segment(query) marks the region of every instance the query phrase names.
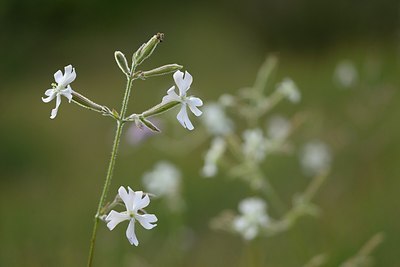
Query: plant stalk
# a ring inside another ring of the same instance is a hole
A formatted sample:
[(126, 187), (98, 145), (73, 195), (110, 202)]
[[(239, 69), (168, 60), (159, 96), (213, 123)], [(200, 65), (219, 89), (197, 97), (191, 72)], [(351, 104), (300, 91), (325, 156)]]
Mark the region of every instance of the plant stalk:
[(111, 184), (112, 177), (117, 156), (123, 127), (124, 123), (124, 118), (126, 113), (130, 95), (132, 86), (133, 78), (128, 77), (127, 83), (123, 100), (120, 115), (117, 121), (117, 127), (113, 144), (110, 161), (108, 167), (107, 173), (104, 185), (94, 220), (94, 223), (89, 252), (87, 266), (91, 267), (93, 261), (95, 244), (97, 233), (97, 229), (100, 218), (100, 214), (103, 207), (105, 203), (108, 191)]

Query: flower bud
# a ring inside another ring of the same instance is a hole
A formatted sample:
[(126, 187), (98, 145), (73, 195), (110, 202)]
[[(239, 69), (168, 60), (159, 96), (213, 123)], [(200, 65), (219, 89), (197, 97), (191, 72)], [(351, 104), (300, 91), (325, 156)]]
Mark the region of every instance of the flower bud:
[(148, 71), (144, 71), (139, 73), (138, 77), (142, 79), (144, 79), (155, 76), (163, 75), (175, 72), (178, 70), (182, 69), (183, 66), (176, 64), (168, 64)]
[(170, 101), (172, 102), (162, 103), (161, 103), (140, 114), (143, 118), (147, 118), (153, 116), (158, 115), (165, 112), (170, 109), (180, 104), (182, 102), (176, 101)]
[(139, 65), (152, 54), (158, 44), (158, 43), (162, 42), (164, 38), (164, 34), (162, 33), (158, 33), (152, 37), (149, 41), (141, 46), (134, 54), (132, 60), (134, 65), (137, 66)]
[(149, 129), (154, 132), (160, 132), (160, 131), (153, 123), (148, 120), (147, 120), (143, 117), (139, 117), (139, 120)]
[(127, 75), (130, 73), (130, 69), (129, 69), (127, 60), (125, 56), (122, 52), (116, 50), (114, 54), (116, 62), (118, 66), (121, 70), (121, 71)]
[(105, 112), (105, 107), (95, 103), (84, 96), (74, 91), (72, 91), (72, 101), (81, 106), (86, 108), (100, 112)]

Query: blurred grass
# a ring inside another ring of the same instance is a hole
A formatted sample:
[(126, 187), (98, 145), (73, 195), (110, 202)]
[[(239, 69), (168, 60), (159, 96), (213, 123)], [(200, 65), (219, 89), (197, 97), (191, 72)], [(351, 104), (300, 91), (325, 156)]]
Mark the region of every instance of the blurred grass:
[[(258, 68), (269, 52), (277, 52), (263, 38), (233, 17), (205, 7), (194, 8), (188, 12), (181, 6), (174, 13), (183, 23), (165, 19), (171, 15), (155, 10), (160, 17), (147, 24), (137, 23), (126, 24), (117, 22), (109, 27), (86, 26), (79, 31), (79, 24), (74, 25), (75, 32), (63, 28), (52, 37), (52, 33), (43, 33), (43, 38), (14, 34), (16, 47), (1, 64), (0, 103), (2, 109), (0, 139), (0, 266), (81, 266), (85, 263), (93, 216), (103, 182), (111, 146), (114, 126), (111, 120), (63, 102), (56, 120), (48, 119), (53, 103), (45, 105), (40, 98), (53, 80), (52, 73), (71, 62), (76, 68), (78, 77), (71, 87), (97, 101), (118, 109), (125, 82), (113, 60), (113, 50), (121, 50), (128, 55), (157, 31), (166, 32), (166, 40), (144, 66), (149, 69), (165, 63), (182, 63), (193, 75), (195, 80), (191, 91), (206, 101), (215, 99), (222, 93), (230, 93), (253, 83)], [(235, 208), (239, 199), (252, 193), (243, 190), (240, 182), (221, 179), (203, 180), (199, 175), (204, 147), (188, 151), (188, 155), (166, 155), (154, 147), (160, 136), (138, 147), (131, 147), (123, 140), (111, 192), (124, 184), (140, 189), (140, 176), (160, 159), (168, 158), (182, 168), (184, 175), (184, 198), (188, 207), (181, 219), (187, 227), (181, 234), (170, 220), (175, 216), (166, 212), (160, 200), (149, 209), (160, 216), (159, 226), (150, 232), (138, 230), (141, 246), (132, 248), (124, 238), (124, 225), (111, 232), (100, 226), (95, 266), (170, 266), (252, 266), (253, 253), (267, 266), (298, 266), (317, 254), (327, 252), (333, 267), (352, 256), (370, 236), (377, 232), (384, 231), (387, 238), (374, 254), (377, 266), (399, 266), (397, 245), (400, 241), (397, 191), (400, 187), (398, 160), (400, 152), (399, 132), (399, 56), (398, 43), (395, 39), (367, 40), (338, 41), (317, 50), (278, 49), (280, 62), (276, 80), (288, 76), (297, 83), (303, 94), (303, 101), (297, 106), (283, 104), (275, 111), (290, 115), (297, 111), (305, 112), (309, 119), (294, 138), (296, 145), (316, 137), (327, 141), (334, 150), (334, 164), (332, 173), (316, 200), (323, 212), (319, 219), (305, 218), (288, 233), (257, 242), (249, 247), (236, 237), (208, 229), (208, 220), (226, 208)], [(266, 171), (289, 203), (292, 194), (303, 189), (308, 181), (301, 174), (296, 158), (272, 158)], [(136, 82), (130, 108), (133, 113), (158, 102), (172, 83), (171, 76)], [(344, 90), (337, 87), (332, 80), (335, 65), (343, 59), (352, 59), (360, 73), (360, 83), (352, 89)], [(179, 133), (190, 134), (179, 128)], [(167, 127), (166, 134), (173, 130)]]

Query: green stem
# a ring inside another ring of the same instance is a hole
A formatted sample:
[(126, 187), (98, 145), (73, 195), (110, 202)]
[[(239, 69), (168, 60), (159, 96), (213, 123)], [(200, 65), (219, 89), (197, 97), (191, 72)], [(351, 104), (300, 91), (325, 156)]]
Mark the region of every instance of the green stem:
[(102, 209), (105, 203), (107, 195), (111, 182), (114, 168), (116, 159), (118, 153), (119, 145), (121, 137), (124, 119), (126, 113), (127, 107), (129, 100), (129, 98), (131, 91), (133, 79), (132, 78), (128, 78), (119, 119), (117, 121), (117, 127), (116, 131), (110, 160), (104, 185), (94, 220), (93, 230), (91, 239), (87, 266), (90, 267), (92, 266), (96, 237), (97, 233), (97, 229), (100, 218), (99, 218)]

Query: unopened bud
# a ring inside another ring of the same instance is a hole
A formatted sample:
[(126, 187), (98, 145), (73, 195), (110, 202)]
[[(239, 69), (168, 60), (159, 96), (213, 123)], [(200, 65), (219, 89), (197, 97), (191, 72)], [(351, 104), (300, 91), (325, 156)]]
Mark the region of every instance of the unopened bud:
[(143, 117), (139, 117), (140, 121), (149, 129), (154, 132), (160, 132), (160, 130), (151, 122)]
[(105, 107), (98, 104), (94, 102), (82, 95), (74, 91), (72, 91), (72, 101), (81, 106), (86, 108), (94, 110), (99, 112), (103, 112), (105, 111)]
[(174, 72), (183, 68), (183, 66), (176, 64), (168, 64), (148, 71), (144, 71), (139, 74), (138, 77), (142, 79), (145, 79), (150, 77), (168, 74)]
[(132, 60), (136, 67), (139, 65), (153, 53), (158, 44), (158, 43), (162, 42), (164, 38), (164, 34), (162, 33), (158, 33), (152, 37), (149, 41), (141, 46), (134, 54)]
[(153, 116), (158, 115), (165, 112), (170, 109), (171, 109), (181, 103), (182, 102), (176, 101), (170, 101), (172, 102), (162, 103), (161, 103), (153, 107), (148, 110), (143, 112), (141, 115), (142, 117), (147, 118)]
[(130, 73), (127, 60), (125, 56), (122, 52), (116, 50), (114, 54), (116, 62), (118, 66), (122, 71), (124, 73), (127, 75)]

